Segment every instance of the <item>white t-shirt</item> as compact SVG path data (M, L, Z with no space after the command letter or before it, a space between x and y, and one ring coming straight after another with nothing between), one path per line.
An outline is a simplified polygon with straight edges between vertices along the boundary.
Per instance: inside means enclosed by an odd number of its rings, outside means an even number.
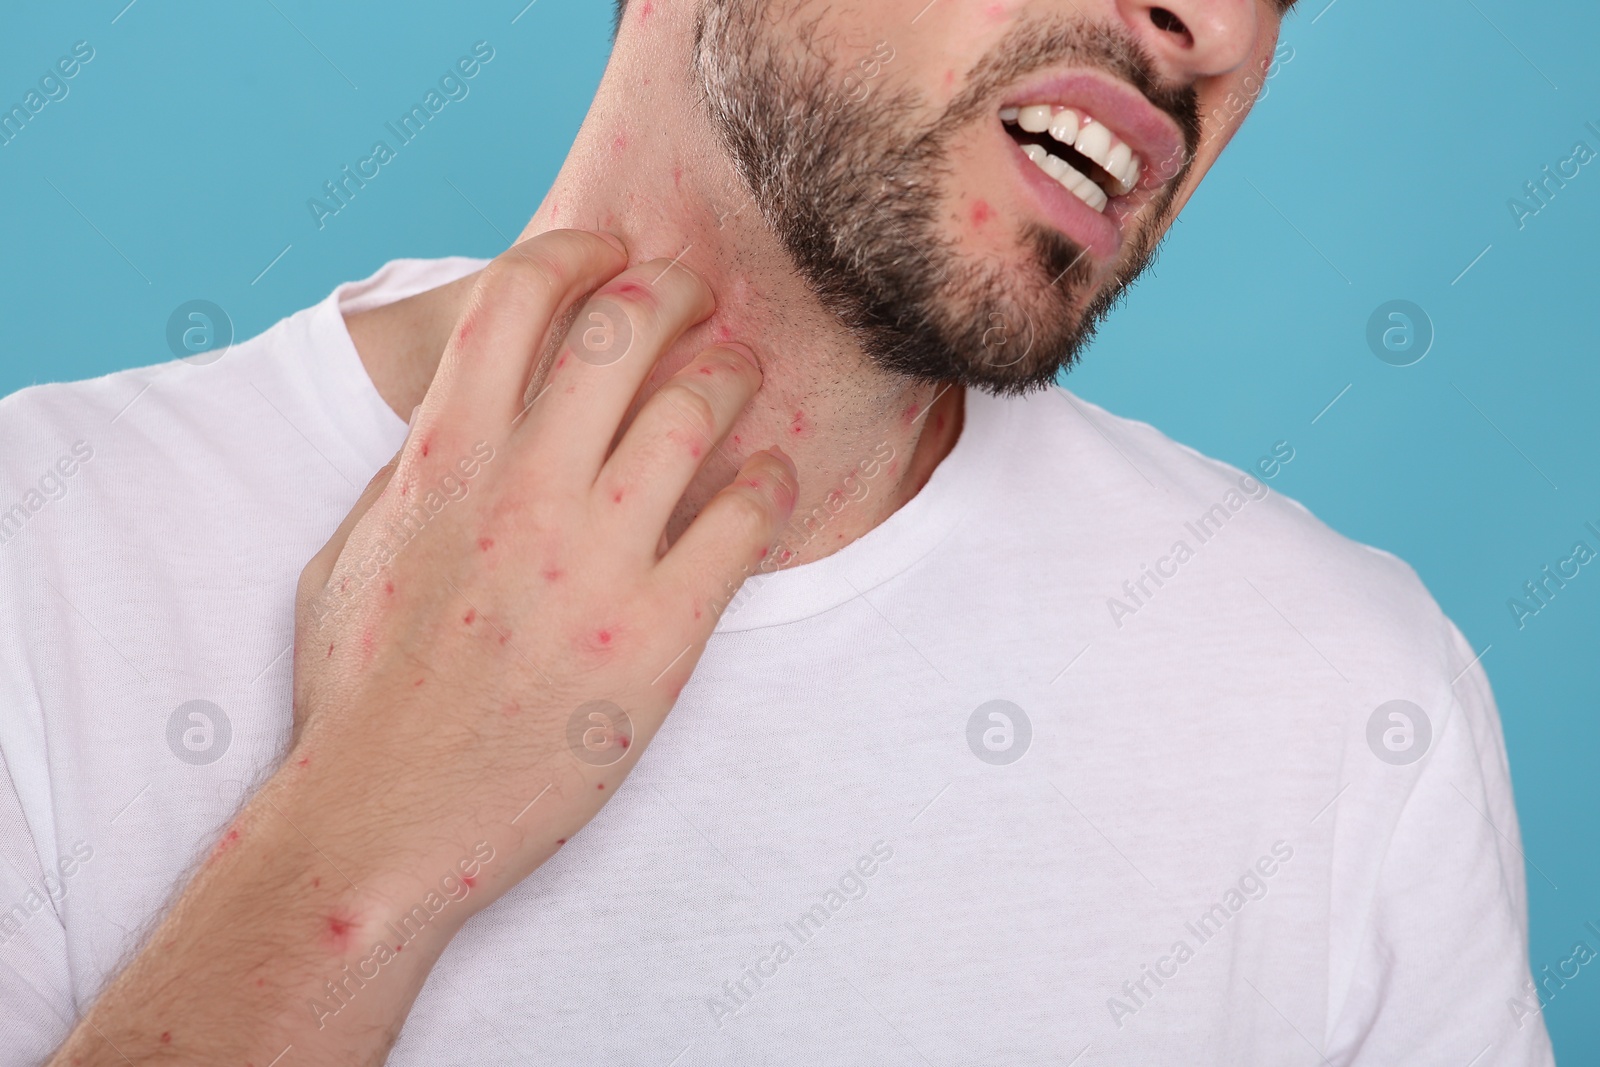
M725 618L667 723L611 803L549 863L466 926L428 979L389 1062L399 1065L920 1065L1546 1065L1553 1061L1528 972L1523 859L1497 712L1476 656L1402 561L1341 537L1260 481L1054 388L1021 400L969 393L962 437L919 494L873 531L830 557L751 581ZM203 366L177 362L74 384L33 387L0 402L0 754L0 1065L39 1063L136 948L246 796L280 760L290 732L293 590L299 574L406 432L367 378L340 315L436 287L482 263L400 260ZM1293 442L1264 442L1260 479L1292 463Z

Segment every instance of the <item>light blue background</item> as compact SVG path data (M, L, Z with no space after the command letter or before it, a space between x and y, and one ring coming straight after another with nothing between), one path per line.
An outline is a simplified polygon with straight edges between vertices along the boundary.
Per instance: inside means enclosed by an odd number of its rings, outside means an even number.
M1600 917L1600 655L1600 564L1589 567L1519 632L1506 601L1600 522L1595 238L1600 234L1600 163L1589 165L1520 231L1506 202L1581 139L1600 150L1600 63L1600 9L1590 0L1304 1L1283 38L1295 48L1262 105L1184 215L1158 266L1115 317L1069 384L1085 396L1242 467L1288 439L1298 456L1274 484L1343 532L1406 558L1484 656L1502 711L1529 862L1533 967L1557 963ZM574 135L608 52L609 2L588 0L457 0L453 3L151 0L8 4L0 15L0 104L14 104L76 40L89 40L97 56L1 155L0 391L166 360L166 319L180 302L205 297L227 308L243 338L394 257L497 253L532 213ZM480 39L498 52L470 88L319 233L304 203ZM1550 1004L1546 1017L1563 1064L1600 1063L1600 966L1589 965ZM1420 303L1438 330L1431 354L1406 369L1379 362L1364 340L1370 313L1395 297Z

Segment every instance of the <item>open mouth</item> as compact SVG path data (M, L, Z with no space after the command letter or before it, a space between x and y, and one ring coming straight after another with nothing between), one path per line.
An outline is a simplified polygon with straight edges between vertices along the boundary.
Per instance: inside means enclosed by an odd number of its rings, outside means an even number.
M1085 111L1051 103L1001 109L999 116L1009 134L1040 169L1094 210L1103 214L1112 199L1129 194L1138 186L1145 162L1107 126Z

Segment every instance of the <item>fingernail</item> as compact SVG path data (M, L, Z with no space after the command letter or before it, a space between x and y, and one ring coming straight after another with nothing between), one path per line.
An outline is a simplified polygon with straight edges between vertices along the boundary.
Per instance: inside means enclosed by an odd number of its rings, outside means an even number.
M627 248L621 238L611 232L597 229L596 234L621 253L626 256L627 252Z

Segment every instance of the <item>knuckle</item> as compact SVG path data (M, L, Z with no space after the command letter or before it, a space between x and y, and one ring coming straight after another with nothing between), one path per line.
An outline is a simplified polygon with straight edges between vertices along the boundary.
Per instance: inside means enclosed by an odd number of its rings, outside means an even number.
M710 398L686 383L677 382L664 385L661 394L675 413L695 431L707 438L715 438L718 428L717 409Z
M549 247L527 247L532 242L517 246L494 260L485 270L481 285L484 301L489 304L526 299L529 294L542 298L566 285L571 276L563 260Z
M727 509L729 522L740 536L753 540L764 540L772 523L770 508L759 490L743 487L728 498Z

